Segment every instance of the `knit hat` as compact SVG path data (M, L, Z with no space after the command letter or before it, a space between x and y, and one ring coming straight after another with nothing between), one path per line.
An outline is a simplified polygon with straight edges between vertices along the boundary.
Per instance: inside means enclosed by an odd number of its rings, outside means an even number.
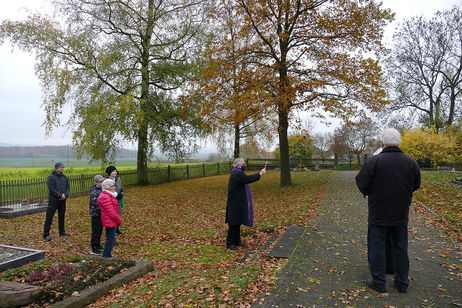
M64 164L60 162L59 162L55 164L55 170L62 166L64 167Z
M108 166L105 171L107 174L108 175L109 175L115 170L117 170L116 167L115 167L111 165L112 166Z
M94 178L94 182L102 182L104 179L104 177L98 174L98 176L97 174Z

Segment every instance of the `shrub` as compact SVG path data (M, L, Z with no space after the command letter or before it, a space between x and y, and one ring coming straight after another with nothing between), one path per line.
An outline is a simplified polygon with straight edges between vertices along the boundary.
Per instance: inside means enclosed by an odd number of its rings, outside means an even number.
M412 130L406 130L403 134L400 148L406 153L415 159L423 160L428 159L431 161L432 167L438 167L442 162L454 161L456 158L458 150L459 150L455 139L449 134L436 132L435 128L430 128L426 130L419 128L415 128Z

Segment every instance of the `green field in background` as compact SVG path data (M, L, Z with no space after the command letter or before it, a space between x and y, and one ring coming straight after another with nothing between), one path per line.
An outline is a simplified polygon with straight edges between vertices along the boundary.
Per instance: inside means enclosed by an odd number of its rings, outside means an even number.
M54 168L54 164L58 162L62 162L67 167L98 167L102 165L99 161L91 162L91 164L89 160L78 160L74 158L67 158L62 158L0 158L0 169L11 167L16 168ZM137 158L121 158L117 159L117 166L136 166Z

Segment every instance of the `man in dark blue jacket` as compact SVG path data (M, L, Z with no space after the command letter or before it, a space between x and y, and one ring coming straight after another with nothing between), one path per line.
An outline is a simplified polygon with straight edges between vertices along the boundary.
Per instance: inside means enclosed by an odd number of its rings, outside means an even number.
M394 279L394 285L399 292L406 293L409 285L408 230L409 209L413 193L420 187L420 170L416 161L402 152L398 147L401 141L401 136L397 130L390 128L383 131L380 137L383 149L381 153L368 159L356 177L356 184L359 189L368 200L368 217L369 231L368 250L370 271L373 278L366 281L367 286L379 292L386 292L386 240L388 235L392 241L392 255L396 273Z
M44 227L43 239L48 242L51 241L51 237L49 235L51 226L55 212L58 210L58 220L59 236L70 236L70 234L66 232L64 226L64 222L66 206L66 200L70 193L70 186L68 178L63 174L64 166L62 163L55 163L55 170L48 177L47 181L47 185L49 190L48 201L48 207L46 213L46 217Z

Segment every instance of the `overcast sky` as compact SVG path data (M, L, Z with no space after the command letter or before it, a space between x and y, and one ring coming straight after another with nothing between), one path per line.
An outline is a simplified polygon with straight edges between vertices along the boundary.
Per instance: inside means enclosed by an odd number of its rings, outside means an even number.
M27 145L62 145L72 143L71 134L63 128L55 129L51 137L46 137L44 128L42 124L45 118L45 112L41 109L42 93L39 82L34 72L35 59L32 55L21 51L17 48L13 49L9 44L2 44L0 50L0 146L4 144ZM418 15L430 17L437 11L448 9L455 5L462 6L462 0L383 0L383 6L390 9L396 13L396 21L387 28L386 37L390 37L398 21ZM27 16L27 10L46 12L50 10L49 1L43 0L0 0L0 20L20 20ZM320 124L315 124L315 130L320 131L325 129L332 130ZM64 123L67 119L66 115L62 115Z

